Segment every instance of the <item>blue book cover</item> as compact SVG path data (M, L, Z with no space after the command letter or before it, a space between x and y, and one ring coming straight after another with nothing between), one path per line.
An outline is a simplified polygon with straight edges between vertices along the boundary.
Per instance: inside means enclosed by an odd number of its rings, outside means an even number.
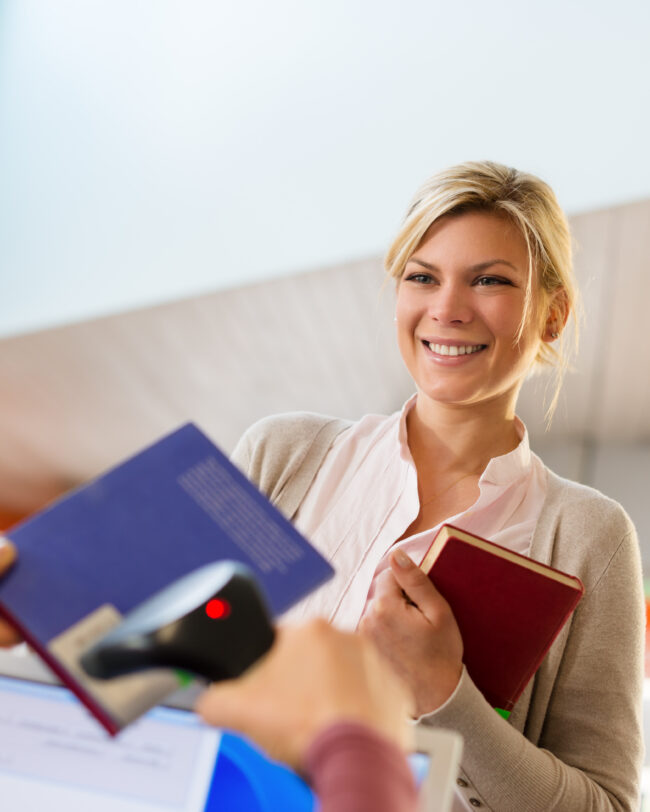
M112 734L116 732L178 687L178 678L170 669L158 669L106 681L90 679L78 664L78 658L89 645L119 623L124 615L165 586L203 565L225 559L243 562L255 573L273 613L279 615L334 574L329 564L194 424L187 424L83 487L70 494L6 533L19 549L18 563L0 583L0 612L19 629L27 641Z

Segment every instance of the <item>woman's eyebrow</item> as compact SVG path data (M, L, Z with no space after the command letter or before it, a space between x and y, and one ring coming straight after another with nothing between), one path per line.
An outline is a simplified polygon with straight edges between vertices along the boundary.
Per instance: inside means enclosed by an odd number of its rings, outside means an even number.
M505 265L518 272L521 270L510 262L504 259L496 258L479 263L468 267L467 270L471 272L480 272L494 265L500 264ZM407 260L407 264L413 262L414 262L432 271L439 272L439 268L433 264L427 262L416 257L411 257Z

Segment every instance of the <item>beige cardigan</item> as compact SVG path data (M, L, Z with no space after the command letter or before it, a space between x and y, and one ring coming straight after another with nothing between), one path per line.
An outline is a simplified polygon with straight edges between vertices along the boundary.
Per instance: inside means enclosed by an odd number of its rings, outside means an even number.
M596 491L561 478L548 470L548 492L531 544L530 556L581 578L587 592L506 722L489 706L465 671L455 695L443 708L424 717L420 723L457 730L465 739L461 778L467 785L466 793L492 812L638 810L642 755L642 695L645 612L639 551L634 528L621 506ZM233 453L233 460L288 517L292 519L333 440L350 423L317 415L297 413L266 418L247 430Z

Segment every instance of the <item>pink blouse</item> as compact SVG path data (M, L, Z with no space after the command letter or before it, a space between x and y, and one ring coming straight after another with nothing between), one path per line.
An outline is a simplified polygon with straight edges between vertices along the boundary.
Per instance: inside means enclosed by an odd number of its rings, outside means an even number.
M479 497L471 507L428 530L403 539L395 544L419 514L417 474L407 441L406 416L415 403L415 395L400 411L390 416L368 415L340 434L326 456L297 514L296 525L331 562L336 574L331 580L288 612L288 619L324 616L340 628L354 631L372 594L374 579L389 565L388 554L395 547L403 548L416 563L420 562L441 524L448 522L487 538L518 553L527 554L546 493L546 470L541 460L530 451L527 432L523 423L517 419L520 442L513 452L491 459L479 480ZM453 801L453 812L464 812L473 808L458 788Z
M400 411L390 416L368 415L340 434L327 454L296 516L295 525L331 561L336 573L330 581L291 610L287 617L291 619L324 616L340 628L355 629L371 594L374 578L388 566L388 554L394 546L404 549L415 562L420 561L441 524L396 543L419 514L417 474L407 441L406 416L415 403L414 395ZM532 536L546 493L546 475L543 463L530 449L526 430L522 422L517 420L520 443L512 452L492 459L479 479L479 497L469 509L445 520L523 554L528 553Z

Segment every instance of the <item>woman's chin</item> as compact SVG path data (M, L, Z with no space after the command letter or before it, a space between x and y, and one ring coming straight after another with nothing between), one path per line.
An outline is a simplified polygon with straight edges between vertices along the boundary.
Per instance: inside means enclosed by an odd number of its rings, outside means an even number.
M479 390L475 387L449 386L422 386L417 383L418 403L422 407L454 410L452 409L462 410L466 416L468 408L478 412L487 409L493 414L502 410L504 414L509 414L513 411L518 389L517 385L504 391L488 392Z

